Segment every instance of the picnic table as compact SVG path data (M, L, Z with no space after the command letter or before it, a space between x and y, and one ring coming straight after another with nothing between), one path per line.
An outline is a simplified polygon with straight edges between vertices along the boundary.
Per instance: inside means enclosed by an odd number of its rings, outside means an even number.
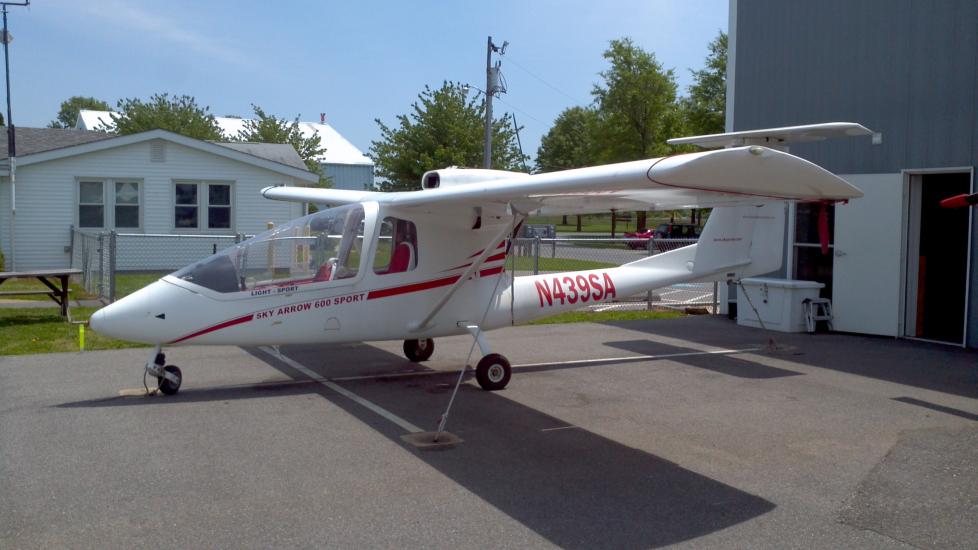
M69 276L82 274L82 269L55 269L53 270L41 270L17 272L0 272L0 287L8 279L20 278L25 279L35 278L47 286L49 290L24 290L0 291L0 296L33 295L43 294L48 296L60 306L62 316L68 316L69 292Z

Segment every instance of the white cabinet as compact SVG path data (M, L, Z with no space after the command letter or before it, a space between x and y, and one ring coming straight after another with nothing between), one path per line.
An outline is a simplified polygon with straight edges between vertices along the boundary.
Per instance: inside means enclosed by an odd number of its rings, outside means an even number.
M806 332L804 300L818 298L820 289L825 286L819 282L766 278L746 278L742 280L743 288L738 288L737 320L738 325L761 328L758 314L765 328L782 332ZM750 301L742 295L746 291ZM756 314L754 308L758 309Z

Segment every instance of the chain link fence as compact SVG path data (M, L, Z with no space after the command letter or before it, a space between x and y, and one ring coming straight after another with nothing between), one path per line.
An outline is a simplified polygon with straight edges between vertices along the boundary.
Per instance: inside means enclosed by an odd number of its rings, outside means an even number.
M87 292L104 301L113 301L165 275L204 258L245 239L247 235L199 235L120 233L114 231L94 232L72 229L71 242L71 267L82 270L82 283Z
M190 235L95 232L73 229L71 241L71 267L82 269L81 279L86 291L105 301L112 301L189 264L207 257L245 239L248 235ZM509 267L514 276L520 276L615 267L653 255L696 243L696 239L558 238L537 237L514 239ZM590 306L590 309L631 309L661 307L679 308L700 307L716 312L716 285L712 283L692 283L675 285L628 297L621 297L615 302Z
M70 246L71 263L70 268L82 269L81 282L87 292L104 300L110 300L113 293L113 282L112 251L113 247L111 243L112 233L108 232L89 232L72 229L71 233Z

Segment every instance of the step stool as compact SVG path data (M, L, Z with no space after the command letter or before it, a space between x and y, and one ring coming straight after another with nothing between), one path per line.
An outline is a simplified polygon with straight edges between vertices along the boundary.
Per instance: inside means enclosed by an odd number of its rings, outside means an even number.
M829 331L833 330L832 321L833 318L832 313L831 300L824 298L806 298L803 302L805 310L806 327L809 334L814 333L818 321L826 321Z

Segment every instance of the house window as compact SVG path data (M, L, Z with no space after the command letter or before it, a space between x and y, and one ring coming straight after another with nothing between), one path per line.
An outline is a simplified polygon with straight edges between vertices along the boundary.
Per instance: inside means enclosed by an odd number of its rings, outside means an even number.
M198 228L198 184L194 183L178 183L175 187L175 196L174 227L179 229L188 228Z
M208 189L208 223L207 227L210 229L230 229L231 214L231 192L229 184L206 184Z
M78 228L95 228L140 229L141 205L140 182L136 180L92 179L83 179L78 181Z
M140 226L140 202L139 183L135 181L116 181L114 185L115 189L114 198L114 227L124 229L138 229Z
M102 181L79 181L79 200L78 225L82 228L103 228L105 227L104 182Z
M223 182L196 182L176 182L174 198L174 228L179 229L196 229L223 230L231 229L232 210L231 193L231 184Z

